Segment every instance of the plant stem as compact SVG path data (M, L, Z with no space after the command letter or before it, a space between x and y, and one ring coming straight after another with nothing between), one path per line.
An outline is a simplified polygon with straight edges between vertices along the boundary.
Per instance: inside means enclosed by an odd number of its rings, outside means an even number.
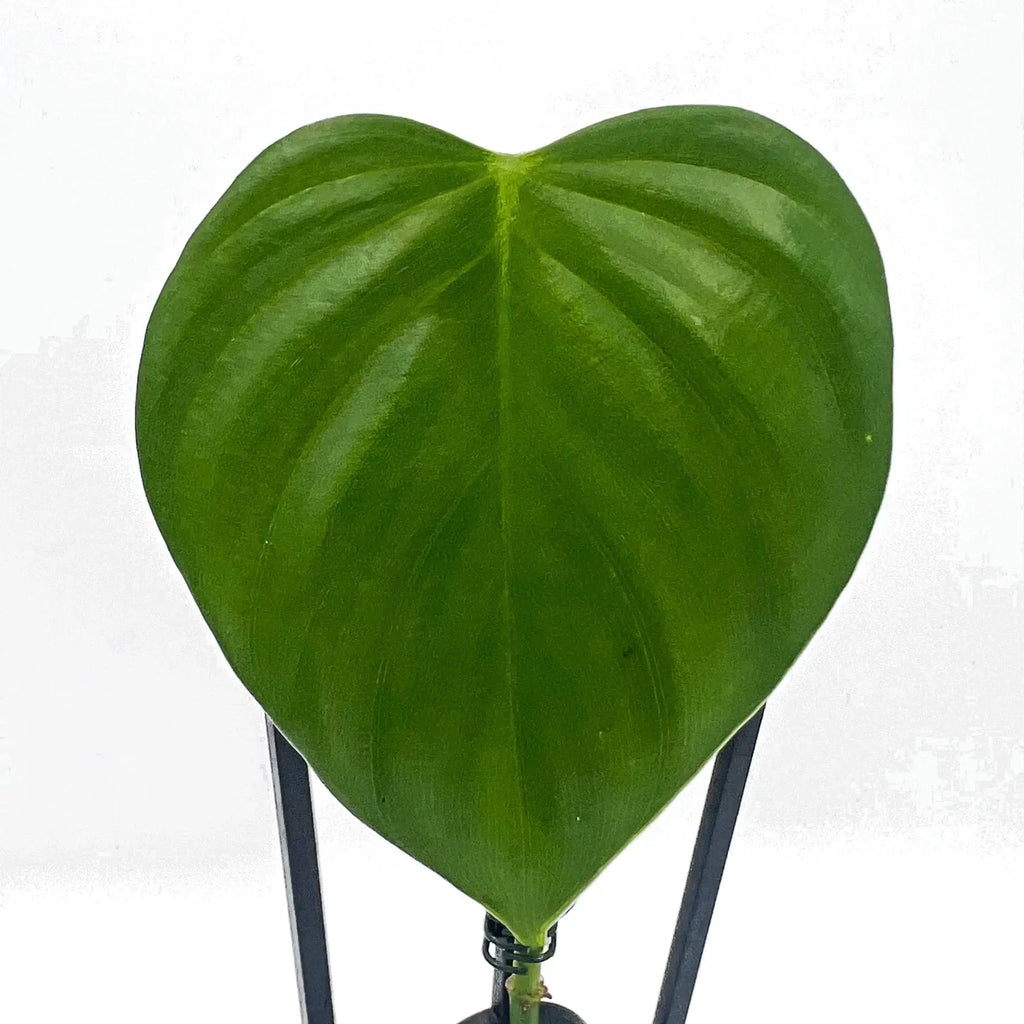
M521 964L528 969L526 974L518 975L514 974L509 977L506 986L509 996L509 1016L510 1024L540 1024L540 1007L541 1001L547 993L540 974L540 964ZM531 948L531 952L542 952L543 946Z

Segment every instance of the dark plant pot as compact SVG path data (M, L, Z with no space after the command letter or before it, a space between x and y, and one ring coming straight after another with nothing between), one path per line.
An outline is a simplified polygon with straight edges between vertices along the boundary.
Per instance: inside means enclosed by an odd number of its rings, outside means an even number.
M557 1004L546 1002L541 1004L540 1011L541 1024L586 1024L581 1018L570 1010ZM490 1008L465 1019L459 1024L500 1024L499 1018L494 1008Z

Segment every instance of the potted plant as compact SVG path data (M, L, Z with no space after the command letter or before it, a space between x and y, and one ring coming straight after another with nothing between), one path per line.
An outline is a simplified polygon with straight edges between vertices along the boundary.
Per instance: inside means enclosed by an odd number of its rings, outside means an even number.
M866 218L836 172L814 148L775 122L736 107L678 106L643 110L600 122L529 154L496 154L411 119L376 115L345 116L304 127L266 149L238 177L189 239L157 302L147 330L138 382L137 440L146 493L169 550L234 671L333 794L364 823L475 898L531 952L581 891L762 705L824 619L853 572L882 500L890 460L892 335L882 261ZM508 989L516 1021L537 1022L544 988L535 962Z

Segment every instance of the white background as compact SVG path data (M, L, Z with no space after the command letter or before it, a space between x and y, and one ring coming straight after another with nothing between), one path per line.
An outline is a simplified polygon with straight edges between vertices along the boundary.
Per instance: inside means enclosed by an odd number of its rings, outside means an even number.
M0 146L3 182L0 373L0 1020L15 1022L286 1024L298 1016L261 713L221 657L151 521L138 478L131 431L134 378L147 316L187 237L245 163L296 126L339 113L380 112L415 117L497 151L531 150L597 120L650 105L698 103L742 105L782 122L827 155L854 192L874 229L887 267L895 332L895 454L886 499L866 553L831 617L770 701L690 1017L692 1024L1012 1021L1021 1013L1024 799L1022 403L1021 11L1017 1L661 4L456 3L217 3L5 2L0 19ZM319 788L316 793L338 1020L452 1024L488 1004L490 975L478 952L483 913L471 901L359 824ZM594 1024L643 1024L652 1014L707 777L702 777L614 862L562 922L558 954L545 973L556 998ZM418 968L406 965L431 946L437 959Z

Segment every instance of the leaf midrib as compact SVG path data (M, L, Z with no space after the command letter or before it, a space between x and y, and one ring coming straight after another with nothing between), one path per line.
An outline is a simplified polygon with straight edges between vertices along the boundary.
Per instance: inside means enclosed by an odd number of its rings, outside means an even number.
M509 533L510 451L508 436L510 425L511 398L510 391L511 357L510 347L511 243L512 227L518 207L520 175L516 175L515 158L496 154L489 165L497 183L496 206L496 237L498 256L497 325L497 352L499 399L498 432L500 496L500 527L503 564L503 622L506 654L505 673L509 714L509 728L515 783L515 801L518 807L520 847L520 869L521 899L525 900L527 848L525 830L525 804L521 753L519 748L515 694L516 688L515 661L515 619L512 598L512 553Z

